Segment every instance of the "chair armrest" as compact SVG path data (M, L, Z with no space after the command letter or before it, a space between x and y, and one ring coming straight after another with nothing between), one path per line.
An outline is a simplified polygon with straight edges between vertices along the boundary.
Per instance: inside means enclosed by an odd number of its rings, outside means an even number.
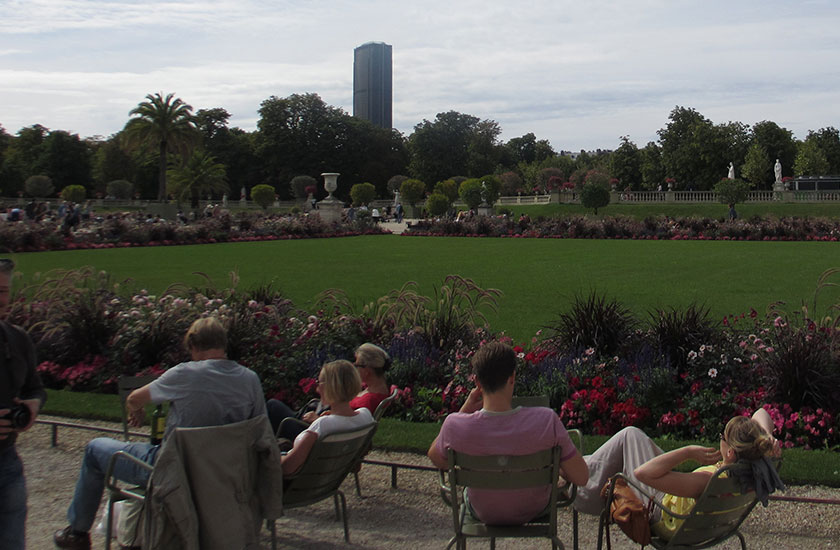
M106 487L109 491L139 500L143 500L144 496L140 493L119 486L119 479L114 476L114 471L119 460L122 460L130 462L137 466L147 470L151 473L154 469L153 466L123 451L118 451L110 457L106 471L105 480Z

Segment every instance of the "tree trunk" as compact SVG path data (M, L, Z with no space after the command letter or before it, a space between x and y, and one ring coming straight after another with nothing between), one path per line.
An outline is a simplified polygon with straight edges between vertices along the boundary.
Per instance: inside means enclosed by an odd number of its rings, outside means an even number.
M165 140L160 141L159 156L159 180L158 201L163 202L166 198L166 194L167 180L166 175L167 145Z

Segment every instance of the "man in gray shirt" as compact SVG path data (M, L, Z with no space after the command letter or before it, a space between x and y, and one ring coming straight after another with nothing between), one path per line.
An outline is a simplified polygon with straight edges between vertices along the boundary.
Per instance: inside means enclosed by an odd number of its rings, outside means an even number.
M132 392L126 400L130 423L134 426L142 425L145 415L144 407L149 403L171 402L164 439L177 427L192 427L215 426L243 421L266 413L264 396L258 376L252 371L228 359L225 353L227 342L225 329L217 319L210 317L194 321L183 340L190 353L193 361L180 364L168 370L157 380ZM54 541L58 548L87 550L91 548L89 532L93 524L104 490L104 475L111 456L118 451L123 451L150 464L154 463L160 447L149 443L130 443L107 438L96 438L87 445L74 496L67 513L69 525L55 534ZM148 470L121 460L114 472L116 477L128 483L145 484L148 479Z

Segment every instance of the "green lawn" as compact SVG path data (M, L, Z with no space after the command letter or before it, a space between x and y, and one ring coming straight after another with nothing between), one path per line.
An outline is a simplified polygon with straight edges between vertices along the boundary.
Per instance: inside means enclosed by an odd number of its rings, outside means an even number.
M422 292L429 293L450 273L472 278L480 285L503 290L498 313L489 317L492 328L505 330L518 341L527 340L565 308L574 294L596 289L616 297L641 316L654 307L683 306L695 301L709 305L715 317L746 312L752 307L761 312L773 301L783 300L793 305L812 298L817 278L826 269L840 266L840 249L835 243L807 242L639 241L617 240L522 239L369 236L359 237L185 246L30 253L13 255L26 281L53 268L74 268L90 265L113 274L118 279L132 278L139 286L157 294L174 282L205 284L194 272L205 272L220 286L229 284L229 272L238 271L241 289L271 282L303 309L312 307L315 295L328 288L343 288L358 306L379 297L409 281L418 281ZM840 302L840 292L835 289L822 295L822 304Z
M726 218L728 213L728 205L713 203L697 203L685 204L654 203L650 204L612 204L605 208L599 210L599 216L614 216L623 215L643 219L648 216L695 217ZM823 217L840 218L840 204L832 203L777 203L748 203L735 205L740 218L749 218L753 216L772 217ZM576 214L586 214L591 215L592 211L580 205L564 204L548 204L531 206L504 206L518 215L525 212L532 218L539 216L562 216Z
M782 476L785 482L793 484L817 484L839 487L840 483L840 453L825 451L808 451L801 449L785 450ZM87 418L116 421L120 420L120 407L118 397L113 395L77 393L66 390L48 390L48 400L43 413L48 414L83 419ZM375 436L374 445L379 448L419 453L425 453L439 431L439 423L410 423L384 417ZM584 436L584 452L591 453L606 441L606 436ZM706 442L694 442L659 439L656 443L664 449L668 450L691 443L710 444ZM690 469L693 465L685 464L682 469Z

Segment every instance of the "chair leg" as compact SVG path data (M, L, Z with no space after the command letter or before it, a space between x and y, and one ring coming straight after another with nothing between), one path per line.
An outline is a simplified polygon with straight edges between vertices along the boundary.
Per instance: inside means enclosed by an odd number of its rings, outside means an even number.
M607 526L605 520L605 512L602 512L599 518L597 550L602 550L603 546L603 542L605 531L607 530ZM608 532L607 534L607 540L609 540Z
M490 540L490 550L495 550L495 537L491 537Z
M573 550L579 550L579 520L578 511L573 508Z
M344 494L339 490L338 495L340 496L344 533L345 542L350 543L349 534L349 530L347 514L346 507L346 500Z
M736 533L739 539L741 546L741 550L746 550L746 542L744 537L740 531L737 531Z
M266 526L270 529L271 535L271 546L272 550L276 550L276 521L273 519L269 520L266 520Z
M357 495L359 498L363 498L361 491L360 484L359 476L358 472L354 472L355 485L356 489Z
M107 512L105 520L106 522L106 531L105 535L106 539L106 543L105 546L106 550L110 550L111 546L112 530L112 522L114 503L113 499L109 497L108 502Z

